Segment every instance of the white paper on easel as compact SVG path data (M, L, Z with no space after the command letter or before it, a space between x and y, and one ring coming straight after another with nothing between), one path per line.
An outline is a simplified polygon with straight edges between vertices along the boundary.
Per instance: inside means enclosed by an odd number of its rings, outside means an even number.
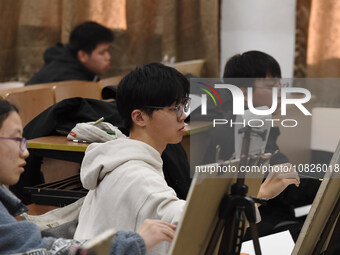
M294 211L295 216L296 218L301 217L308 215L308 214L310 210L312 205L310 204L308 205L307 205L295 208Z
M293 239L289 231L285 231L274 234L259 238L260 246L262 255L273 255L271 254L280 255L291 255L292 252L295 244ZM251 239L250 241L242 242L241 253L245 253L251 255L255 255L254 246L253 247L253 242Z
M252 113L248 110L246 110L243 115L238 115L235 121L234 135L235 137L235 153L236 159L239 159L241 154L242 142L244 133L239 133L240 129L249 124L252 128L252 130L265 134L264 139L260 136L256 134L251 133L250 139L249 156L253 156L258 155L264 153L272 123L270 120L272 116L270 115L256 115ZM269 107L264 106L262 107L257 107L256 110L267 110ZM244 124L239 123L245 123Z

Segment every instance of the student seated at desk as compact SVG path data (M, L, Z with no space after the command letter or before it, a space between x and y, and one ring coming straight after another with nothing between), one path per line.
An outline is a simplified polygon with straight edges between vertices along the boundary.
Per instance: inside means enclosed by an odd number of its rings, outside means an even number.
M44 54L45 65L36 73L31 78L25 85L28 85L61 81L73 80L98 81L98 75L104 74L110 66L110 62L111 56L109 51L110 43L114 40L114 36L111 30L95 22L89 21L81 24L74 28L70 35L69 44L65 45L59 43L55 46L47 49Z
M252 98L252 103L254 107L267 106L268 108L272 107L273 88L280 90L281 69L279 63L271 56L263 52L257 51L249 51L241 54L237 54L233 56L226 62L223 77L228 84L232 79L235 85L239 87L243 92L245 99L245 107L248 107L247 88L250 87L253 89ZM304 218L296 218L294 214L294 208L308 204L312 202L319 186L319 180L306 179L302 179L301 182L292 182L296 185L289 185L287 189L278 196L273 199L269 200L267 205L260 207L262 221L258 224L259 236L264 236L289 229L294 240L296 241L304 221ZM210 147L207 151L213 151L217 144L221 146L220 156L219 160L226 160L230 158L234 152L234 128L227 125L220 125L215 130L216 135L212 137ZM279 127L272 127L269 134L265 152L273 154L270 161L270 165L285 164L289 164L289 160L279 149L277 142L280 132ZM224 111L214 113L218 116L223 115L223 118L236 120L236 116L231 114L231 112ZM278 107L274 113L273 119L281 119L276 116L280 111L280 98L279 100ZM216 156L214 153L207 156L207 162L213 162ZM225 106L232 110L232 100ZM265 194L262 198L268 198Z
M121 138L101 144L93 144L89 145L81 166L81 180L84 187L90 190L86 197L80 213L78 226L75 235L75 239L91 238L111 227L126 230L134 231L141 222L148 218L160 219L176 225L181 215L186 201L178 199L173 189L168 186L164 179L162 167L161 153L169 143L180 143L185 129L184 120L190 104L189 93L189 82L183 75L173 68L156 63L152 63L141 67L137 67L123 78L118 87L117 94L117 106L126 127L130 132L130 138ZM270 196L280 193L285 187L281 179L273 185L263 184L260 190ZM166 254L169 247L164 242L151 249L150 254Z
M40 231L34 223L26 221L18 221L13 217L28 210L17 198L7 189L6 185L13 185L19 180L20 174L24 171L25 159L28 157L27 142L22 136L23 130L21 120L15 107L4 100L0 100L0 254L33 254L37 255L41 254L69 254L71 250L75 250L77 246L83 245L86 241L69 240L61 238L57 239L50 237L42 239ZM120 231L116 235L115 240L111 248L110 254L145 254L146 249L149 249L161 241L170 241L174 234L174 226L161 221L147 220L138 228L137 233Z

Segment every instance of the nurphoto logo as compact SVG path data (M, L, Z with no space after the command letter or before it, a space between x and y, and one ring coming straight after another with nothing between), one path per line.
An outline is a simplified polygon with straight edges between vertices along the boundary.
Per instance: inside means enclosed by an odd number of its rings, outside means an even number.
M310 91L304 88L289 87L280 89L281 93L281 115L286 115L287 104L295 105L305 115L311 115L311 113L302 105L307 102L311 99L311 95ZM231 92L233 99L233 115L243 115L245 107L244 106L244 95L242 90L238 87L234 85L228 84L215 84L215 88L220 89L227 89ZM271 114L275 112L278 106L278 88L272 88L272 105L270 109L264 110L259 110L254 107L253 102L253 88L248 86L247 91L248 107L251 113L258 115L267 115ZM202 94L201 101L201 114L206 116L207 112L207 98L206 94ZM286 98L290 93L294 93L304 95L304 97L298 98ZM217 96L222 106L222 103L219 95L213 87L209 85L202 83L204 85L209 87ZM204 91L213 99L216 106L216 101L211 93L205 89L201 89Z
M287 84L281 85L280 81L264 80L265 87L256 87L253 82L250 86L253 81L249 79L245 81L241 79L225 80L223 84L220 79L213 82L209 82L201 79L195 83L196 90L199 94L199 98L201 107L201 116L209 115L210 111L218 111L223 112L228 111L232 112L234 116L240 115L245 117L243 122L235 122L235 119L213 119L213 126L220 125L241 125L253 127L262 127L266 122L270 122L272 127L279 123L282 127L296 127L298 123L297 119L287 118L281 118L287 115L287 106L294 108L306 116L311 116L311 112L303 105L310 101L311 97L311 93L308 89L299 87L292 87L286 86ZM263 93L266 89L265 97L263 105L259 105L258 92L261 88ZM280 118L272 118L272 115L276 117L278 113L282 113ZM240 84L245 85L244 87L233 85ZM251 113L251 118L248 117ZM209 102L210 107L207 106Z

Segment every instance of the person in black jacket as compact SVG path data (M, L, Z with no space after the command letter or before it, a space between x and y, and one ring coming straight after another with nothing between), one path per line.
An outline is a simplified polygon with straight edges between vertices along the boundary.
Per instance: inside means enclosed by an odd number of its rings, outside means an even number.
M226 63L223 76L227 81L234 80L236 86L239 86L246 96L246 91L247 87L253 87L253 93L252 98L254 107L265 106L272 107L272 87L280 87L281 70L278 62L271 56L263 52L257 51L249 51L242 54L237 54L230 58ZM303 179L302 178L299 185L289 185L281 194L274 198L269 200L266 206L261 206L260 209L262 220L258 225L259 235L262 236L289 229L292 236L296 240L303 224L305 218L295 218L294 212L293 208L312 203L313 200L319 186L319 180ZM220 159L227 160L234 152L234 128L227 125L222 125L216 129L219 133L213 146L219 143L222 145L220 153L224 158ZM267 153L273 153L269 165L285 164L289 163L289 159L280 151L277 142L280 132L279 127L272 127L270 131L265 151ZM230 111L232 101L226 107L230 110L223 113L217 113L224 118L236 120ZM212 155L209 160L214 160L215 155Z
M44 54L45 65L25 84L27 85L52 82L71 80L81 80L92 81L98 80L98 75L104 74L110 66L110 61L111 57L109 51L110 43L114 41L114 36L111 30L95 22L89 21L79 25L70 33L69 44L64 45L58 42L56 46L47 49Z

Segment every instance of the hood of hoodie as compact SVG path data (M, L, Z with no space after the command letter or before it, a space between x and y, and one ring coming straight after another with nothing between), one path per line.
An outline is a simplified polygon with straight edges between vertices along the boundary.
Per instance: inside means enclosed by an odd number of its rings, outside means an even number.
M63 65L67 63L67 66L78 70L89 74L87 75L91 77L95 75L95 74L91 72L82 65L82 64L72 52L68 46L61 43L57 43L56 46L47 49L44 54L44 60L46 65L53 62L56 63Z
M88 146L82 163L80 175L82 184L85 189L94 190L107 174L113 171L118 167L130 161L141 161L145 164L149 165L163 176L162 167L163 163L159 152L149 145L140 141L127 138L120 138L118 139L103 143L94 143Z
M57 43L56 46L48 48L45 52L44 55L44 60L46 64L50 63L53 61L58 61L63 62L74 63L78 62L75 55L73 54L67 45L63 45L62 43Z

